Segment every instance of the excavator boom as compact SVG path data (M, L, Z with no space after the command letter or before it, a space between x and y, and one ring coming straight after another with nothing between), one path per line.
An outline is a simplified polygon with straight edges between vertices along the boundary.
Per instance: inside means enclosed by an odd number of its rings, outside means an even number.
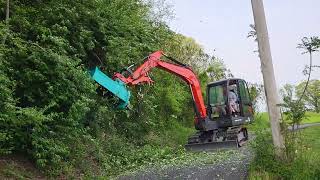
M192 94L195 110L196 115L195 120L195 126L201 126L200 122L204 120L207 116L206 108L204 102L202 94L201 89L200 83L196 75L189 66L185 65L181 63L176 60L172 60L176 63L170 63L166 61L160 59L163 55L169 59L173 59L165 55L162 51L156 51L148 56L144 63L137 68L132 74L125 78L121 73L116 73L112 79L118 79L130 86L138 85L148 83L146 84L150 84L154 81L149 77L148 73L154 68L159 68L164 70L179 77L185 81L190 87Z

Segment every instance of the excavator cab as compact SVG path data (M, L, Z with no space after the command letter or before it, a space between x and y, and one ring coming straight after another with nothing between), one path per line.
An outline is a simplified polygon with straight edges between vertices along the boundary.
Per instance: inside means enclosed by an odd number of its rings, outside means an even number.
M211 83L207 84L207 99L208 115L211 121L216 121L219 128L237 126L249 123L253 120L253 109L248 88L246 81L239 79L232 78Z

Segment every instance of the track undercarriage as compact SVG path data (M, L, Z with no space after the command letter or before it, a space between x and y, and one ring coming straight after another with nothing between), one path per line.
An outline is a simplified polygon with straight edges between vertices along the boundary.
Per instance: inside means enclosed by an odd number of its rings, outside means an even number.
M214 130L208 131L201 131L197 132L194 136L189 137L188 142L185 146L186 149L192 151L208 151L218 149L232 149L241 147L247 142L248 138L248 136L247 129L243 127L238 126L234 127L231 127L223 129Z

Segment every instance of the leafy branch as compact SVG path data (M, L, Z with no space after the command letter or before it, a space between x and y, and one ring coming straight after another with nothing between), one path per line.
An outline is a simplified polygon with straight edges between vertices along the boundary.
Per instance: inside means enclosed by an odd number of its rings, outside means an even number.
M301 41L303 42L299 44L298 44L297 48L305 50L301 53L304 54L308 53L309 55L309 67L308 67L304 70L304 74L307 75L308 75L307 81L302 94L298 101L298 105L302 99L305 94L307 88L310 80L312 68L313 67L312 60L312 53L319 50L320 44L320 39L317 37L313 37L307 38L309 37L303 37Z

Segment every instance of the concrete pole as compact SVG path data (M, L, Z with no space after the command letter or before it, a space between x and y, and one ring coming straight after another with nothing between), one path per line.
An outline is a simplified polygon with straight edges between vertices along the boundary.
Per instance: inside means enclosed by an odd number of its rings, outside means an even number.
M261 68L263 76L264 86L268 109L272 133L273 142L274 146L279 150L278 156L280 152L281 154L281 149L284 148L284 142L280 127L280 121L281 117L280 108L276 105L279 104L279 99L274 72L270 47L267 27L266 22L265 14L262 0L251 0L254 19L257 36L259 51L259 55L261 63Z

